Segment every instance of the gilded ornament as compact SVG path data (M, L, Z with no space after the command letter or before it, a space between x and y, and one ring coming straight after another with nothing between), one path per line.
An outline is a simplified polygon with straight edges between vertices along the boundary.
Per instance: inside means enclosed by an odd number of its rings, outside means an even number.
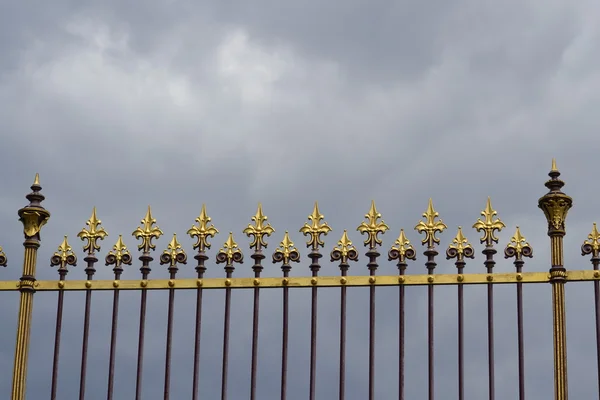
M132 258L130 253L123 241L122 236L123 235L119 235L118 239L112 250L108 252L105 258L106 265L113 265L118 268L123 264L127 265L131 265L132 261Z
M480 238L480 242L484 243L488 246L491 246L493 242L498 243L498 239L499 240L495 234L495 230L499 232L506 226L499 218L494 219L494 216L498 214L492 207L491 200L488 196L486 207L481 213L484 219L479 218L473 226L478 232L483 232L483 236Z
M209 224L212 218L208 216L206 212L206 208L205 204L203 204L200 215L195 220L199 225L193 225L186 233L192 237L196 237L197 241L192 248L199 249L200 252L204 252L206 249L210 249L211 245L208 241L208 237L214 237L218 232L218 231L213 224Z
M401 263L405 263L406 259L415 260L416 258L416 253L414 248L410 242L407 238L403 229L401 229L399 237L395 240L394 247L393 245L388 253L388 260L397 260Z
M515 257L516 260L522 260L522 257L532 257L532 248L521 233L520 229L517 225L516 231L508 245L506 247L504 252L505 254L505 258L510 258Z
M84 250L91 254L95 253L95 251L100 250L100 245L96 244L98 240L103 240L108 234L102 226L101 228L101 221L97 217L96 211L96 207L94 207L90 219L85 223L90 229L83 228L77 235L81 240L88 241L84 246Z
M259 202L258 206L257 213L251 218L254 223L254 225L249 224L243 231L248 237L252 236L253 239L250 245L251 249L259 250L264 247L266 248L267 244L264 240L264 236L270 236L274 231L270 224L264 225L268 217L264 215L262 210L262 206Z
M458 262L464 261L464 258L474 258L474 251L471 244L469 243L467 238L464 235L460 226L459 225L457 234L448 248L446 252L447 258L448 259L456 258Z
M58 248L58 251L54 253L51 259L51 266L59 266L59 270L65 270L68 265L75 266L77 262L77 257L72 248L69 244L66 235L61 244Z
M593 222L593 227L592 231L588 236L588 240L584 241L584 242L581 248L582 255L586 255L591 254L594 258L598 258L600 255L600 233L597 228L597 224Z
M299 231L306 236L310 236L310 238L307 242L307 247L312 247L315 251L319 246L323 247L324 243L321 239L321 235L326 235L332 230L326 222L320 223L320 221L325 217L320 213L317 201L315 203L312 214L308 216L309 221L311 221L311 224L305 223L303 227Z
M178 242L176 234L174 234L172 239L169 243L166 250L164 250L160 257L160 264L170 264L171 267L175 267L177 263L183 264L187 264L187 256L184 250L179 242Z
M0 247L0 266L2 266L6 267L7 265L7 257L1 246Z
M415 230L416 230L420 233L425 233L425 238L421 240L423 245L427 244L428 248L433 248L435 243L440 243L440 239L436 237L436 232L443 232L447 227L440 218L437 222L435 219L439 217L439 213L435 211L433 205L432 200L430 197L427 211L421 215L427 220L421 221L415 226Z
M229 266L233 264L233 262L242 263L243 261L243 252L239 249L238 244L234 241L232 232L230 232L227 240L219 251L217 255L217 263L225 263Z
M556 166L556 162L553 158L552 164L552 168L549 175L551 179L544 184L550 191L538 200L538 206L544 213L548 223L548 234L553 235L565 236L565 223L568 212L572 205L572 198L563 193L561 190L564 185L563 181L559 179L560 173Z
M338 242L338 246L334 248L331 254L331 261L339 261L343 264L346 264L348 260L354 261L358 260L358 253L355 247L349 239L347 234L347 230L344 230L341 238Z
M279 247L275 251L272 257L274 263L282 262L283 260L283 265L287 265L290 261L295 262L299 262L300 256L298 251L295 247L293 242L290 240L288 231L286 231L283 239L280 243Z
M148 253L156 248L156 245L152 243L152 239L157 239L164 234L163 233L158 226L152 226L156 223L156 219L152 218L151 209L149 205L145 218L141 220L143 227L139 227L131 234L139 240L141 239L142 243L138 245L138 250Z
M379 222L377 221L381 218L381 214L377 210L373 199L369 212L364 217L368 219L368 223L364 222L364 221L358 226L357 230L363 234L367 233L367 238L364 242L364 246L369 246L370 249L374 249L378 243L380 246L382 243L382 239L378 238L378 234L384 234L389 228L383 221Z

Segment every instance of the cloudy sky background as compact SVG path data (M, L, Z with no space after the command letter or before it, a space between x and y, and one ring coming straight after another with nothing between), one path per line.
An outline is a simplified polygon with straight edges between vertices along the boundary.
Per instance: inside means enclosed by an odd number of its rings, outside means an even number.
M235 276L251 276L249 242L242 234L260 200L276 232L269 240L269 255L288 229L304 260L293 268L293 275L309 275L304 239L298 232L316 199L334 232L327 236L325 252L329 253L345 228L358 247L362 240L356 229L373 198L391 231L384 235L383 255L403 228L416 246L420 238L413 229L431 197L449 229L441 235L441 255L461 224L477 251L475 260L467 264L467 272L484 272L477 233L470 229L489 195L507 228L499 234L501 251L519 225L534 249L535 258L526 264L526 270L543 271L550 267L545 218L536 206L554 156L575 204L569 216L565 256L568 269L590 268L578 249L599 214L595 156L600 148L600 72L600 2L589 0L571 2L551 0L488 2L469 0L445 1L243 2L151 1L143 2L5 2L0 5L0 177L0 243L10 258L2 279L19 279L22 259L22 227L15 212L23 205L35 172L39 172L51 220L43 230L38 269L39 279L56 279L48 260L67 233L81 260L68 278L84 278L82 244L75 238L95 206L109 236L102 244L101 259L121 234L136 257L132 234L150 203L163 235L156 248L163 251L175 231L191 257L179 275L193 277L192 240L184 235L205 202L220 234L213 241L208 277L223 277L222 265L214 265L214 254L232 230L248 261L236 268ZM597 397L592 285L567 285L570 395L578 400ZM552 397L552 338L550 286L526 286L525 304L527 398L534 400ZM496 288L496 382L498 399L517 398L515 287ZM436 288L436 388L439 398L456 398L456 288ZM36 294L27 398L49 397L56 293ZM377 399L397 397L397 290L388 287L377 294ZM466 288L467 398L478 399L487 397L485 287ZM406 398L426 397L426 292L423 287L407 289ZM258 398L277 399L279 387L281 310L279 291L262 291ZM367 289L356 289L349 301L347 399L365 399L367 394L368 318ZM337 396L339 289L320 294L317 398L328 399ZM239 291L233 297L229 399L248 399L250 354L251 293ZM305 399L308 395L310 302L306 290L293 293L288 399ZM171 399L191 397L194 292L177 292ZM112 294L94 293L88 373L88 399L105 398ZM223 291L205 294L201 382L204 398L219 398ZM58 397L77 399L84 294L67 293ZM167 293L150 293L145 362L145 400L162 398ZM118 400L133 398L140 293L122 293L116 388ZM0 398L9 397L18 294L2 293ZM350 273L367 274L364 251ZM425 273L420 248L418 260L409 266L409 273ZM440 256L437 272L454 272L454 265ZM321 275L338 275L338 268L324 259ZM395 274L395 266L381 258L379 274ZM154 261L151 277L167 277L166 268ZM512 271L513 265L499 254L497 271ZM99 262L97 279L110 279L112 271ZM267 260L264 276L279 276L281 271ZM127 270L123 278L139 278L139 262Z

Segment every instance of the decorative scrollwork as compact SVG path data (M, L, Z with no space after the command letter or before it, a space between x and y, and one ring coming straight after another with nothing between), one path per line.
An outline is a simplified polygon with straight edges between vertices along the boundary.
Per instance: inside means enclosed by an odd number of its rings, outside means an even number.
M550 179L544 184L550 191L538 200L538 206L544 213L548 223L548 234L553 235L564 236L565 232L565 223L568 212L572 205L572 198L563 193L561 190L564 185L563 181L559 179L560 173L557 168L555 159L552 160L552 168L549 173Z
M1 246L0 247L0 266L6 267L7 265L7 257Z
M533 253L532 248L521 233L519 227L516 227L516 231L514 235L509 243L506 247L504 252L505 254L505 258L510 258L515 257L516 260L522 260L522 257L532 257Z
M58 248L58 251L54 253L51 259L51 266L59 266L59 272L66 272L67 268L67 265L76 266L77 261L77 257L72 248L69 244L66 235L61 244Z
M132 257L129 251L124 243L121 235L120 234L116 243L113 247L113 250L109 251L105 258L105 262L107 266L113 265L117 268L121 267L122 264L128 265L132 265Z
M349 239L347 233L345 229L341 238L338 242L338 246L334 248L330 255L331 257L331 261L339 261L343 264L346 264L348 260L357 261L358 259L358 253L355 247Z
M289 261L295 262L299 262L300 258L300 255L298 251L295 247L293 242L290 240L288 231L286 231L283 239L280 243L280 245L274 252L272 257L273 263L283 262L283 265L289 265Z
M458 263L464 261L464 258L474 258L474 251L471 244L469 243L467 238L464 235L460 226L459 225L457 234L448 248L446 252L447 259L451 259L456 258Z
M84 246L83 250L91 254L95 253L95 251L99 251L101 247L97 243L98 240L103 240L108 234L102 226L101 228L101 221L97 217L96 211L96 207L94 207L90 219L86 223L89 229L84 228L79 232L77 236L82 240L87 242Z
M312 247L315 251L319 246L323 247L324 243L321 239L321 235L326 235L332 230L326 222L320 223L320 221L325 217L320 213L317 201L315 203L312 214L308 216L309 221L311 221L311 224L306 223L299 231L306 236L310 236L310 238L307 242L307 247Z
M253 239L250 245L251 249L259 250L264 247L266 248L267 244L264 240L264 235L269 236L275 231L270 224L264 225L268 217L264 215L262 210L262 206L259 202L257 212L251 219L256 224L252 225L250 224L242 231L249 237L252 235Z
M232 232L230 232L227 240L219 251L216 257L217 264L224 263L228 266L232 266L233 262L239 263L243 263L243 252L239 249L238 244L234 241Z
M498 243L499 238L495 235L495 231L500 232L506 225L498 218L494 219L493 217L498 214L492 207L491 200L488 196L486 207L480 214L484 217L483 221L480 217L473 226L478 232L483 232L483 236L480 238L480 242L484 243L488 246L492 246L493 241L494 242Z
M364 242L364 246L369 246L370 249L374 249L378 243L380 246L382 243L382 239L378 238L378 234L384 234L389 228L383 221L379 222L377 221L381 218L381 214L377 211L374 200L371 204L369 212L364 217L368 219L368 223L363 222L358 226L357 230L363 234L368 234L367 238Z
M388 261L396 260L400 263L404 263L407 259L414 260L416 259L416 253L414 248L410 242L407 238L403 229L401 229L399 237L395 241L395 246L392 246L388 253Z
M592 231L588 236L588 240L584 241L584 242L581 248L582 255L587 255L591 254L593 258L598 258L600 254L600 233L597 228L597 224L593 222L593 227Z
M439 213L434 210L432 200L430 197L426 212L421 215L427 220L421 221L415 226L415 230L416 230L420 233L425 233L425 238L421 240L423 245L427 244L428 248L433 248L435 243L440 244L440 239L436 237L436 232L443 232L447 227L441 219L435 221L436 218L439 217Z
M145 218L141 220L143 227L139 227L131 234L137 239L143 241L138 246L138 250L148 253L152 250L155 250L156 245L152 243L152 239L157 239L164 234L163 233L158 226L152 226L156 223L156 219L152 218L151 209L149 205Z
M174 234L172 239L168 245L167 250L164 250L160 257L160 265L168 264L172 267L174 267L178 264L187 264L187 256L184 250L179 242L178 242L176 234Z
M194 225L186 232L191 237L197 237L197 242L193 246L194 249L198 249L200 252L204 252L206 249L210 249L211 245L208 241L208 237L214 237L218 232L218 231L213 224L208 225L212 218L208 216L206 212L206 207L203 203L200 215L195 220L199 225Z

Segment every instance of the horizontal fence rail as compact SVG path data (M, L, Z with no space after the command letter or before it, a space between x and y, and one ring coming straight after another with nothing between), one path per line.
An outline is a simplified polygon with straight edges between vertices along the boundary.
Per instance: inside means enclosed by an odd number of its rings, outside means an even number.
M268 222L261 205L243 233L250 238L253 277L234 277L236 266L244 261L244 255L231 232L215 256L209 257L210 241L218 232L204 206L195 224L186 233L194 239L195 278L178 278L179 266L190 261L176 234L158 258L159 263L168 267L169 279L151 279L150 274L156 248L153 241L163 235L149 206L140 226L131 233L139 242L140 279L121 279L124 265L132 265L133 258L121 235L102 261L113 268L114 279L94 280L100 244L108 235L94 209L90 218L78 236L83 242L86 280L68 280L69 267L78 264L78 258L66 236L50 260L51 266L57 267L58 280L36 280L37 251L40 245L40 231L51 215L40 205L44 199L37 174L27 198L31 203L19 211L25 234L23 275L19 281L0 281L0 291L19 291L20 299L11 399L23 400L25 396L33 301L35 292L57 292L57 302L50 398L57 399L63 316L66 292L79 291L85 292L80 367L78 380L80 400L90 397L86 390L92 299L94 291L112 292L112 306L106 399L121 398L115 391L115 384L120 298L122 291L139 291L135 377L135 400L142 399L149 291L168 291L162 399L170 399L171 393L176 294L179 290L195 292L193 369L190 395L195 400L209 396L200 385L201 338L204 324L208 323L203 313L205 290L224 291L222 348L220 361L210 359L212 367L220 368L220 399L226 400L231 385L229 381L230 363L235 356L230 353L232 290L246 290L252 292L252 318L250 331L249 399L258 400L260 295L263 288L281 290L281 348L279 354L279 393L270 398L290 398L289 378L290 320L290 289L303 289L310 294L310 340L308 352L308 385L304 393L293 398L316 399L318 340L319 288L334 288L339 294L339 363L337 393L338 399L357 398L346 392L348 292L349 288L368 288L368 361L366 367L369 400L376 399L376 296L378 287L397 288L398 365L397 388L399 400L405 399L406 286L425 286L427 293L427 391L429 400L435 400L435 286L456 286L457 328L457 399L464 400L466 387L465 362L464 285L482 285L486 287L487 370L486 375L488 399L496 399L495 366L494 288L498 285L514 285L516 298L518 399L525 400L525 362L523 300L523 284L550 283L552 290L554 379L554 395L557 400L568 399L564 283L590 281L594 283L598 387L600 392L600 235L595 225L581 248L581 254L591 256L592 269L566 271L563 264L563 243L566 215L573 201L561 191L563 183L553 160L547 194L539 199L539 206L546 215L551 246L551 265L548 272L524 272L525 259L533 257L533 250L517 226L510 241L502 250L502 257L513 261L514 272L494 273L498 250L496 233L507 227L498 217L489 198L480 218L471 227L481 234L479 241L483 246L485 273L464 273L466 259L473 258L475 251L460 227L443 255L456 265L456 274L439 274L435 272L440 252L438 234L447 229L430 200L422 220L413 228L421 235L427 274L406 274L408 263L416 261L417 253L402 229L398 238L385 255L388 261L395 263L398 273L394 275L377 275L382 241L379 236L390 229L382 220L374 201L357 230L363 234L368 275L349 275L350 262L358 262L359 251L350 240L346 230L328 255L329 261L339 266L339 276L319 276L325 243L323 239L331 230L317 204L300 230L307 238L310 276L290 277L292 264L300 262L301 256L286 230L278 247L266 255L267 240L275 231ZM262 277L263 263L266 258L281 267L281 275L277 277ZM223 264L225 273L222 278L206 278L207 263ZM0 247L0 265L7 266L7 257Z

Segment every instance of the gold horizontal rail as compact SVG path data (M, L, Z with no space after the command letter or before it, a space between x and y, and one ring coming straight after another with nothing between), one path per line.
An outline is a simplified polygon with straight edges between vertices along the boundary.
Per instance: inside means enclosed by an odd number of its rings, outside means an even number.
M408 275L366 276L345 276L297 277L281 278L277 277L259 278L218 278L196 279L190 278L169 280L168 279L130 280L102 280L88 281L84 280L62 281L39 280L35 282L34 287L36 291L57 291L61 289L73 291L92 289L93 290L137 290L141 289L154 290L161 290L173 288L182 289L194 289L201 287L205 289L236 288L248 288L261 287L268 288L295 287L334 287L349 286L353 287L380 286L396 286L400 284L411 286L435 285L480 284L492 283L497 284L532 283L547 283L551 280L547 272L523 272L525 273L461 274ZM589 281L600 280L600 271L586 270L567 271L567 281ZM0 281L0 291L17 291L20 286L20 281Z
M296 287L335 287L348 286L352 287L381 286L397 286L401 284L409 286L435 285L482 284L492 283L497 284L532 283L547 283L551 280L547 272L523 272L525 273L461 274L408 275L368 276L345 276L300 277L278 278L273 277L263 278L219 278L195 279L191 278L170 280L166 279L134 280L105 280L87 281L83 280L63 281L35 281L34 288L38 291L56 291L62 289L72 291L91 290L138 290L142 289L153 290L161 290L173 288L180 289L194 289L201 287L205 289L240 288L262 287L267 288ZM600 280L600 271L587 270L567 271L567 281L589 281ZM19 290L20 281L0 281L0 291Z

